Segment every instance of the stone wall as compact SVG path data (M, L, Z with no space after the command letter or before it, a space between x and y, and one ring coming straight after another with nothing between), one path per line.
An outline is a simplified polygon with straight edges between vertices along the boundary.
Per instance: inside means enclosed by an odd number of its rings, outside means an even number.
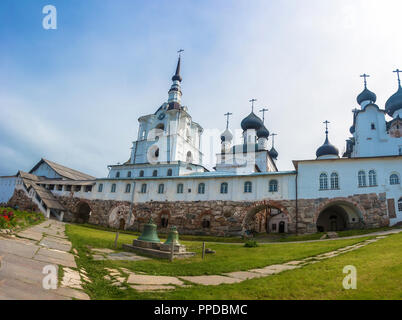
M269 201L269 200L254 202L215 201L181 202L157 202L137 203L133 205L132 220L128 229L140 231L151 215L158 227L159 232L169 231L160 227L162 215L169 218L169 226L175 225L181 234L226 236L233 235L239 235L250 226L254 216L267 207L276 208L288 215L287 228L290 233L296 233L296 225L299 233L312 233L317 231L316 222L321 212L332 205L340 204L348 206L358 214L361 218L348 228L370 228L387 226L389 222L385 193L374 194L355 195L345 198L298 199L298 219L296 219L296 200ZM59 202L70 211L65 214L65 221L75 221L79 206L84 202L90 206L91 213L88 223L105 226L118 226L120 222L115 219L124 219L128 224L130 203L125 201L103 200L89 200L72 197L59 197ZM204 219L210 221L207 228L203 223ZM116 215L116 207L120 207Z
M38 207L26 194L23 190L19 190L15 189L13 195L10 199L7 204L8 207L14 207L18 206L19 210L28 211L33 211L40 212L40 211Z

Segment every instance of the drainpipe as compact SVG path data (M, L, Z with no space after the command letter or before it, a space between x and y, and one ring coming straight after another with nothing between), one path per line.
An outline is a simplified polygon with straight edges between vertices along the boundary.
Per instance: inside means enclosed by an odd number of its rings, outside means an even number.
M296 203L295 207L296 211L296 235L298 235L298 169L296 169L296 180L295 187L296 199Z

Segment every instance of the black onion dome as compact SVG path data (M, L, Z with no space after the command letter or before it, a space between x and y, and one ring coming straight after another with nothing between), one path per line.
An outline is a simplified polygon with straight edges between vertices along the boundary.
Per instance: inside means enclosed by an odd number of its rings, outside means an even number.
M349 131L351 132L349 133L353 134L355 131L355 126L353 126L355 125L351 126Z
M278 153L273 146L269 152L270 157L275 160L276 160L279 154Z
M316 154L317 158L318 158L322 156L331 155L339 156L339 150L333 145L329 143L328 137L327 137L323 145L317 149Z
M375 93L372 92L366 88L357 96L357 101L360 106L362 102L366 101L370 101L373 103L375 103L377 98Z
M269 136L269 132L267 128L266 129L265 125L263 125L257 130L257 134L256 132L258 138L268 138Z
M229 129L226 129L221 135L221 140L222 142L227 141L231 141L233 139L233 135Z
M393 116L394 112L402 108L402 87L400 86L399 85L398 91L390 97L387 101L385 105L385 109L388 114L388 115Z
M249 129L253 129L257 130L260 129L261 126L265 126L264 125L261 119L252 112L247 116L247 117L242 120L241 125L241 126L244 131Z

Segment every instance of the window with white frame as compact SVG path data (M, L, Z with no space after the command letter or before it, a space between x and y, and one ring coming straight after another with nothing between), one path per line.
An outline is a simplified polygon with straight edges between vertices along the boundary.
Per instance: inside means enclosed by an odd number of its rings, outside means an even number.
M164 184L159 184L158 188L158 192L159 194L163 194L164 192Z
M130 193L131 189L131 184L126 184L125 192L128 193Z
M247 193L252 193L252 183L249 181L248 181L244 183L244 192Z
M183 192L184 187L183 184L181 184L181 183L177 185L177 192L178 194L182 194Z
M377 178L376 171L374 170L370 170L369 173L369 186L377 186Z
M220 193L223 194L227 194L228 192L228 183L224 182L225 183L221 183L220 189Z
M319 179L319 184L320 190L327 190L328 188L328 175L325 173L321 173Z
M111 188L111 192L114 193L116 192L116 184L112 184Z
M392 185L396 185L400 184L399 176L395 173L394 173L390 175L390 184Z
M365 171L362 170L358 172L358 186L361 187L365 187L366 185L366 175Z
M200 194L204 194L205 192L205 185L204 183L200 183L198 186L198 193Z
M103 190L103 184L102 183L98 185L98 192L102 192Z
M402 196L400 199L399 197L398 204L398 211L401 212L402 212Z
M338 173L334 172L331 175L331 189L339 189L339 178Z
M142 184L141 187L141 191L139 192L143 193L146 193L147 191L147 184Z
M277 192L278 190L278 181L276 180L270 180L269 185L269 192Z

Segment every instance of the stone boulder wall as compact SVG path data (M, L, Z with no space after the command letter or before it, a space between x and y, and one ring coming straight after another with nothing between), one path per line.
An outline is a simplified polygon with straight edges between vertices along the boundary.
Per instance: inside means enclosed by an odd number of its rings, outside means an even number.
M143 226L151 216L158 227L158 232L167 232L170 226L177 226L179 233L183 234L200 235L229 236L241 235L247 226L245 220L256 213L255 208L270 206L279 209L287 215L288 233L296 233L296 228L299 234L317 232L316 222L320 213L329 206L341 203L355 209L362 217L361 221L357 221L355 225L350 225L349 228L375 228L389 225L385 194L366 194L362 195L355 195L345 198L298 199L298 214L296 220L296 200L290 200L272 201L268 200L252 202L218 201L176 202L157 202L137 203L133 205L132 219L128 230L142 231ZM103 200L89 200L72 197L58 197L61 204L70 211L65 214L66 220L73 221L81 203L86 202L91 208L89 223L109 227L117 227L121 221L116 221L123 219L128 223L130 203L125 201ZM167 228L161 228L161 215L169 219ZM124 208L119 215L111 214L119 207ZM209 221L207 227L202 221Z
M13 195L10 199L6 205L6 206L10 207L14 207L18 206L19 210L26 211L33 211L38 212L40 211L38 207L26 194L23 190L19 190L15 189Z

